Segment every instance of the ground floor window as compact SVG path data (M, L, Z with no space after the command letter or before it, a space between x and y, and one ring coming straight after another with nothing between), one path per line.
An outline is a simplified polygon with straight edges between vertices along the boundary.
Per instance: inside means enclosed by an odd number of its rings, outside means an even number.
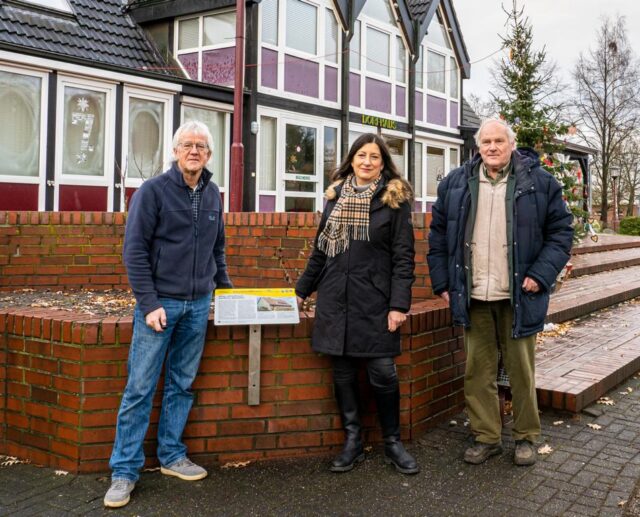
M436 142L418 140L415 144L414 149L415 170L411 180L415 195L415 211L422 212L429 211L437 196L437 189L440 182L448 172L459 165L460 144L456 142Z

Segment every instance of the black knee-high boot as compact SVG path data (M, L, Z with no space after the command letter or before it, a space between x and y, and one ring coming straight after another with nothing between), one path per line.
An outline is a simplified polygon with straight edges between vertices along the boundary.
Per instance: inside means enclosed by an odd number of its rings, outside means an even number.
M384 439L384 452L387 463L391 463L395 466L396 470L404 474L415 474L419 472L420 468L415 459L404 447L400 438L400 397L399 388L397 385L394 389L386 389L375 388L374 391L377 405L378 413Z
M338 405L345 434L345 442L342 452L334 458L329 469L334 472L346 472L352 470L355 464L362 462L365 458L361 435L361 425L358 410L358 394L357 381L346 383L334 383L335 394Z

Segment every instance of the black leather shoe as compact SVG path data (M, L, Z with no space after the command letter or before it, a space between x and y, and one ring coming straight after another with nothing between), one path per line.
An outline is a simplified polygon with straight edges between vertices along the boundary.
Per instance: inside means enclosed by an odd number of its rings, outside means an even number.
M355 465L364 461L365 457L364 451L362 443L346 442L341 453L333 459L330 467L330 471L335 472L347 472L353 469Z
M404 447L401 441L395 441L391 442L385 443L385 449L384 450L386 463L393 464L397 471L404 474L416 474L420 471L420 467L415 459Z

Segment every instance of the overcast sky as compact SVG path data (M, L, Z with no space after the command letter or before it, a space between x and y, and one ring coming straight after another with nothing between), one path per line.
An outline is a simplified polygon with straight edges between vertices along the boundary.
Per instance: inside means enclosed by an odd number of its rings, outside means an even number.
M539 49L545 46L547 51L547 59L555 62L564 81L571 87L571 73L581 52L585 52L594 45L596 33L604 16L616 17L617 13L626 17L627 35L637 57L640 53L640 0L519 0L518 5L525 7L525 12L533 26L534 49ZM471 61L471 78L464 81L464 92L467 98L470 92L488 100L492 83L491 70L495 68L494 61L504 54L498 54L482 61L475 63L498 50L501 44L498 34L505 34L506 15L501 8L502 3L510 9L513 0L453 0L463 36Z

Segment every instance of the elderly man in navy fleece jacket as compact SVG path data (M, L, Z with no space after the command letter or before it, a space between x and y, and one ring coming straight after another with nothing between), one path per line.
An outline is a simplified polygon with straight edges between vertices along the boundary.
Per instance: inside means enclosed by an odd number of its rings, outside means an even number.
M223 209L219 190L205 166L212 154L212 137L207 127L199 122L187 122L176 131L173 141L174 163L168 171L143 183L132 198L126 228L123 254L130 284L136 298L133 335L128 362L128 379L118 415L116 436L110 463L112 471L112 483L103 501L106 507L120 507L127 504L144 462L143 440L147 431L154 392L163 366L165 370L164 392L157 435L158 443L157 452L163 474L189 481L199 480L207 476L207 471L189 460L181 438L192 403L191 385L196 375L203 349L210 305L213 290L232 286L227 273L224 249Z

